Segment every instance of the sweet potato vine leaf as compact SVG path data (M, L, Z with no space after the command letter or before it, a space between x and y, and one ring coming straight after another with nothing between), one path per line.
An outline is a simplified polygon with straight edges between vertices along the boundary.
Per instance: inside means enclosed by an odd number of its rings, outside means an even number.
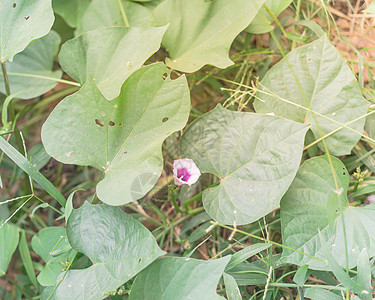
M175 81L166 76L168 72L162 62L144 67L137 71L124 83L119 97L112 101L107 101L100 92L93 81L89 79L85 85L75 94L66 98L58 104L45 123L42 129L42 138L46 151L53 157L63 163L91 166L104 171L104 179L100 181L97 187L97 196L104 202L111 205L122 205L140 198L146 194L155 184L161 173L163 165L161 147L164 139L172 133L183 128L187 121L190 108L190 97L186 79L183 75Z
M237 35L248 26L256 15L265 0L217 0L213 1L201 0L164 0L154 11L150 22L154 26L162 26L170 24L162 43L171 57L166 59L166 62L171 68L190 73L198 70L206 64L210 64L221 68L225 68L233 64L228 55L230 46Z
M167 27L132 28L118 27L112 27L108 28L100 28L96 30L85 33L74 39L68 41L63 45L59 55L59 61L64 71L70 76L83 85L88 79L88 74L92 75L94 80L100 91L106 99L111 100L118 96L122 85L129 76L141 67L146 60L155 52L159 49L162 37Z
M315 140L341 127L336 122L344 125L366 114L369 104L363 97L355 77L350 69L326 36L324 36L309 44L295 49L279 62L272 67L261 82L260 87L266 94L260 92L256 95L262 100L256 100L254 106L257 112L272 113L299 122L311 124ZM336 156L349 154L359 139L361 135L348 129L344 128L325 138L326 143L330 153ZM348 126L361 134L366 119L362 118ZM282 98L310 109L326 117L325 118L299 107L282 100ZM323 143L319 142L319 147L324 151Z
M327 156L308 159L300 168L293 182L281 202L281 217L283 244L311 256L307 256L284 248L282 258L284 262L300 265L308 264L310 269L329 270L329 266L324 262L325 258L319 237L319 230L329 249L341 267L346 267L345 254L347 248L348 264L351 269L357 265L359 255L363 249L367 249L368 255L371 257L375 255L375 210L374 204L363 207L350 207L347 198L347 192L349 181L349 175L343 163L338 159L331 157L337 179L339 190L337 191ZM310 258L312 256L321 260Z
M51 4L51 0L20 0L14 1L4 0L0 0L0 61L3 62L13 59L14 55L24 50L30 42L47 34L50 30L54 21L54 16Z
M279 207L279 202L291 183L299 167L305 134L308 126L279 117L259 114L229 111L218 105L215 109L201 117L191 124L182 136L180 149L184 157L192 158L203 173L210 173L219 177L220 182L218 186L206 189L203 194L203 205L207 212L213 219L225 224L247 224L255 221Z

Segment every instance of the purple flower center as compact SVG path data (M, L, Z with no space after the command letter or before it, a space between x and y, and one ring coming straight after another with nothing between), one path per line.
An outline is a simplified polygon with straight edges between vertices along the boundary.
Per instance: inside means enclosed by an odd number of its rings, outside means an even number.
M182 169L177 169L177 177L183 181L187 182L191 176L191 175L186 168L180 168Z

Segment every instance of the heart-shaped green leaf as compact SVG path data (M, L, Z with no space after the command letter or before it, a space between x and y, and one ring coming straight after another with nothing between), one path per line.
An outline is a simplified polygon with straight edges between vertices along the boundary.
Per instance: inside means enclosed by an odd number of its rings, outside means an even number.
M86 269L68 271L55 293L57 299L79 299L86 300L106 298L105 294L116 289L137 274L164 253L158 246L153 236L142 224L126 214L120 208L103 205L92 205L86 202L81 208L74 210L69 218L67 226L67 232L70 244L76 250L84 254L92 261L93 265Z
M216 290L218 282L223 273L226 266L230 259L230 255L223 258L215 260L203 261L189 258L167 257L163 258L156 261L138 275L134 283L129 300L152 300L156 299L161 300L177 299L204 300L215 300L224 299L216 294Z
M159 177L163 166L162 159L161 146L165 138L175 131L182 129L187 121L190 108L190 98L186 78L183 76L175 80L162 77L167 75L167 68L161 63L144 67L133 74L123 85L120 96L112 101L107 101L96 87L94 83L90 80L75 94L65 99L58 104L47 120L42 129L42 138L46 151L56 159L64 163L83 165L88 165L104 171L105 177L97 186L97 195L103 202L113 205L122 205L140 198L146 194L154 185Z
M19 233L17 227L8 224L4 224L4 222L0 220L0 277L7 273L8 266L13 254L17 247L19 240Z
M26 99L30 99L41 95L47 92L56 86L57 82L52 79L60 79L62 74L60 70L53 71L55 57L59 49L60 42L60 38L58 34L52 31L49 34L33 42L22 52L16 55L12 62L6 62L6 66L8 75L11 94L16 94L16 98ZM0 76L0 92L5 94L5 88L3 76ZM51 78L50 79L40 78L39 76Z
M195 72L205 65L210 64L221 68L225 68L233 64L228 55L231 44L237 35L248 26L255 16L265 0L217 0L213 1L201 0L164 0L154 11L151 22L152 26L162 26L170 24L162 43L169 53L170 59L166 58L166 62L171 68L186 72Z
M201 172L215 174L220 180L220 185L212 188L206 189L203 194L203 201L204 207L210 216L221 223L228 224L245 224L253 222L279 207L279 202L291 183L298 169L303 149L304 136L309 127L283 118L251 113L231 112L218 105L215 109L206 114L190 125L183 135L180 148L183 156L194 160Z
M13 59L14 55L24 50L30 42L47 34L50 30L54 21L54 16L51 4L51 0L16 0L12 1L6 0L0 0L0 62L4 62Z
M355 77L341 56L331 44L325 35L319 39L307 45L298 48L287 55L279 62L272 67L261 82L261 88L270 95L259 92L258 97L263 100L256 100L254 106L257 112L273 112L278 115L300 122L311 124L314 135L317 139L341 127L336 122L346 124L367 113L368 103L363 97ZM349 153L359 139L361 135L344 128L325 139L330 153L337 156ZM361 133L364 126L365 119L363 118L347 126ZM331 119L330 120L307 111L294 105L281 100L285 99L310 109ZM321 149L325 150L322 143L318 143Z
M71 261L73 257L74 252L71 248L69 243L66 237L66 232L65 228L61 227L47 227L38 232L32 239L32 247L35 252L41 257L46 264L43 270L39 274L37 278L40 284L44 286L50 286L55 285L57 278L61 273L64 267L60 264L66 264L66 260ZM51 253L56 252L57 249L59 249L58 255L51 255Z
M68 25L73 28L76 28L77 26L80 22L87 8L90 4L91 0L53 0L52 4L55 13L58 14L63 17L63 18ZM94 19L97 20L97 18Z
M340 160L333 157L331 158L337 178L339 193L337 191L328 158L324 156L310 159L301 166L291 186L281 201L281 216L283 244L300 252L294 252L284 248L282 259L287 262L299 265L308 264L310 269L325 270L330 269L324 261L325 257L320 243L319 236L320 231L330 250L340 266L346 267L345 253L348 248L348 264L350 268L354 267L357 263L360 252L366 248L370 257L375 256L375 250L372 246L375 242L375 204L357 208L348 206L347 193L349 178L348 172ZM333 225L330 226L332 203L330 203L332 199L336 201L333 208L336 213ZM302 254L301 252L320 259L318 260ZM342 208L344 214L339 214ZM337 201L339 197L341 204ZM345 235L343 229L345 227Z
M272 31L274 27L271 25L274 21L273 17L270 15L264 7L262 7L254 19L251 23L246 29L247 32L257 34L266 33ZM289 6L292 0L268 0L263 4L268 7L275 17L276 17Z
M143 65L144 62L155 52L159 49L162 37L167 27L153 28L136 28L112 27L110 28L102 28L85 33L78 37L68 41L63 45L59 55L59 60L62 67L67 74L83 85L88 79L88 74L92 75L95 82L99 89L106 99L111 100L118 96L122 85L129 76Z
M93 0L87 9L80 22L76 32L76 35L103 27L127 26L126 22L132 27L147 27L150 23L151 11L140 3L133 2L125 0L117 1L119 0L108 0L104 1L100 0ZM124 16L121 11L123 10L126 19L124 21Z

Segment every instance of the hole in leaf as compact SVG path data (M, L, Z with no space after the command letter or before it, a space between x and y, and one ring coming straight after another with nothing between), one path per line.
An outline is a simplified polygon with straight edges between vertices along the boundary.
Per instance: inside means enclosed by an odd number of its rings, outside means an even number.
M138 260L138 263L140 263L142 259L140 257Z
M18 4L14 3L13 4L13 8L16 8L16 5Z
M31 17L29 16L24 17L25 20L27 20Z
M163 123L169 120L169 118L168 117L164 117L162 120Z
M346 174L344 171L343 173L344 177Z
M115 124L113 121L110 121L109 124L109 126L113 127Z
M168 77L168 73L164 73L162 76L163 80L164 80Z
M104 122L102 120L96 119L95 118L95 123L101 127L103 127L104 126Z

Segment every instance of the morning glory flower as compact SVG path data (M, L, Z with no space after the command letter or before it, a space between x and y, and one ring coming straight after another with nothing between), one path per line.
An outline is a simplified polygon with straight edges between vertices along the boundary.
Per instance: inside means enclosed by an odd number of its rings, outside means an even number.
M174 161L173 165L173 169L174 183L178 186L180 186L184 184L188 184L190 186L196 182L199 178L201 174L200 171L192 159L186 158L182 158L184 159L179 159Z

